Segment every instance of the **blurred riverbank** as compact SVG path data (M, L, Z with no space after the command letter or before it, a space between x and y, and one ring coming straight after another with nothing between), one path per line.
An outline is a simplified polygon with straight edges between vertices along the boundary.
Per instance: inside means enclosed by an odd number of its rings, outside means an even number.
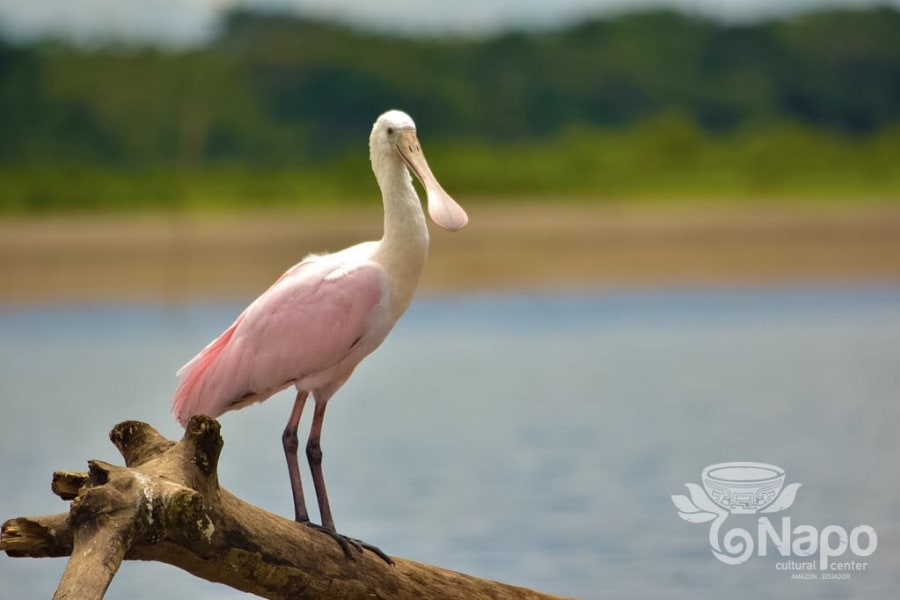
M570 289L699 285L714 286L900 281L900 206L828 206L768 203L763 207L597 207L573 204L469 205L470 227L455 235L432 227L432 252L421 287L427 293L492 289ZM259 215L171 216L63 216L0 219L0 304L138 301L170 303L219 298L249 298L263 291L278 275L309 252L334 250L381 235L381 212L374 208L354 211L279 212Z

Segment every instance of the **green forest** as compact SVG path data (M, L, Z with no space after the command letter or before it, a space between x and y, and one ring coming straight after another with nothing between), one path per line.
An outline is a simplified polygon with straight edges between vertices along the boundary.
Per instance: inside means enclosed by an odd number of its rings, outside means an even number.
M76 46L48 39L22 45L0 40L0 214L90 210L235 209L369 202L376 192L368 165L367 137L373 120L388 107L404 109L416 119L422 144L437 175L454 195L500 201L525 198L610 202L644 200L773 200L898 201L900 190L900 13L886 9L831 11L754 24L728 25L663 10L581 22L562 29L508 32L488 38L414 38L368 32L276 14L228 12L215 39L201 48L175 50L117 45Z

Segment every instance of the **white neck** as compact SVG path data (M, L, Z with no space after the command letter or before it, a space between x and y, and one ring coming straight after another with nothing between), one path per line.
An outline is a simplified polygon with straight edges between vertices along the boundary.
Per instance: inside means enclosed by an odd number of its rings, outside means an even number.
M408 172L400 159L372 163L382 193L384 208L384 233L373 258L385 268L390 280L392 309L397 318L405 311L411 301L427 258L429 239L424 213Z

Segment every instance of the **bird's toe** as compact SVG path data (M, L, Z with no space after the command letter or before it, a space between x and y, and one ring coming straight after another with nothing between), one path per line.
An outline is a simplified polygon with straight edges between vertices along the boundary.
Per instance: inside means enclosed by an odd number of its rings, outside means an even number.
M389 565L394 565L394 561L385 553L377 547L357 539L342 535L329 528L307 521L304 524L318 531L320 531L328 535L338 543L347 558L351 560L357 560L353 550L361 554L365 549L376 555Z

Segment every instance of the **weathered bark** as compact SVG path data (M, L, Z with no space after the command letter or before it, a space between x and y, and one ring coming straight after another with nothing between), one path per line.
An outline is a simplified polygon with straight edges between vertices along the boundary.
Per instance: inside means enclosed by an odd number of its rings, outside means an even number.
M369 552L355 553L351 560L329 536L246 503L218 486L217 463L222 445L218 422L205 417L191 418L183 438L177 443L166 439L146 423L130 421L117 425L109 435L125 460L125 467L90 460L88 473L56 472L51 486L54 493L72 503L68 514L16 518L5 522L0 530L0 549L12 557L70 557L54 598L101 599L123 559L160 561L179 567L194 575L270 599L339 598L530 599L553 598L549 595L398 558L391 566Z

